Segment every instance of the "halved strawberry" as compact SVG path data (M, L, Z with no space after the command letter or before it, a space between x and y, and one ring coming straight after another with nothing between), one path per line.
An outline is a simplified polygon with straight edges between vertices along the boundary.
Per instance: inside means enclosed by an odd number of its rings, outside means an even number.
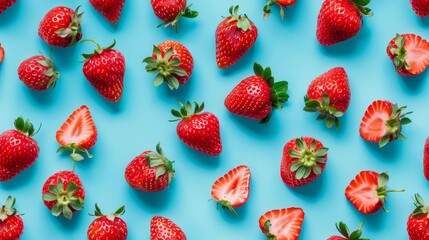
M389 43L386 50L389 57L391 59L398 74L405 76L416 75L422 73L426 69L429 64L429 42L417 35L413 34L397 34Z
M242 206L248 200L250 188L250 181L251 173L249 168L245 165L241 165L233 169L217 180L215 182L212 187L211 196L212 194L213 199L225 209L229 209L231 211L238 217L238 213L233 208Z
M387 199L387 194L390 192L403 192L403 189L397 190L386 190L389 179L388 173L379 173L372 171L361 171L350 183L345 190L345 196L353 205L359 212L366 214L374 213L383 208L384 212L389 212L383 207Z
M400 107L396 104L392 104L391 102L383 100L376 100L368 107L363 117L361 122L359 131L362 138L368 141L373 142L379 142L379 146L380 148L384 146L389 142L398 139L404 140L406 137L401 133L402 129L402 125L405 125L411 123L411 120L405 116L413 112L402 113L402 111L406 109L406 106Z
M97 138L97 130L91 115L87 106L83 105L73 112L56 133L56 138L58 142L61 146L56 152L61 152L67 150L73 151L70 156L74 164L74 162L83 160L84 158L80 153L84 153L89 157L87 158L92 158L92 155L87 151L95 145Z
M0 64L2 62L4 58L4 52L5 54L4 49L1 44L0 42Z
M287 208L272 210L267 212L259 218L259 227L269 240L297 240L299 237L301 231L301 227L304 219L304 211L300 208Z

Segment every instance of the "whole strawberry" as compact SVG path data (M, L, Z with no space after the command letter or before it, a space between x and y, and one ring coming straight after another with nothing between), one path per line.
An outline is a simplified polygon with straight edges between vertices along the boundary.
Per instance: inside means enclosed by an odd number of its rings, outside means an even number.
M192 74L194 66L194 63L192 55L186 47L180 43L176 41L165 41L158 45L153 47L153 52L152 56L146 58L142 61L147 64L145 68L148 73L157 73L157 74L153 82L153 86L158 86L165 82L171 90L178 88L189 80Z
M267 4L263 7L264 15L263 16L265 20L270 14L271 12L270 6L273 5L278 5L280 9L280 15L283 21L284 17L284 7L287 7L292 5L295 4L296 0L268 0Z
M25 60L19 65L18 70L18 76L21 81L28 87L33 90L38 91L46 90L50 88L54 88L59 77L60 73L56 71L55 66L51 58L41 53L40 55L33 56Z
M2 63L4 59L5 52L3 47L2 46L0 42L0 63Z
M128 235L127 224L119 217L125 213L125 206L122 206L117 210L113 213L106 215L102 213L98 205L99 204L95 204L95 210L94 214L89 215L98 217L90 224L88 228L87 233L88 240L126 240Z
M238 15L239 5L235 6L231 6L229 10L230 15L221 22L218 26L215 33L216 41L216 61L219 68L223 69L228 68L240 60L243 56L254 44L258 35L258 30L254 24L250 21L246 15Z
M371 9L365 6L371 1L369 0L324 0L321 7L318 17L316 35L318 40L321 45L326 46L347 40L355 36L360 31L362 24L362 15L367 16L372 16Z
M255 63L254 68L255 76L251 76L243 80L229 93L224 102L225 107L232 113L252 119L261 120L260 123L267 123L270 119L273 107L282 110L283 102L287 101L289 97L287 93L288 85L287 81L274 82L274 77L271 76L271 70L269 67L264 69L259 64Z
M428 14L429 16L429 1L425 0L410 0L410 3L414 12L420 17L422 18L427 16Z
M82 54L85 59L85 62L83 66L83 72L86 78L97 91L106 99L111 102L118 102L122 96L123 90L123 83L125 71L125 59L121 52L120 52L112 48L116 45L116 40L109 46L105 48L100 47L98 43L92 40L84 40L87 41L91 41L97 45L97 49L94 49L94 53L90 54Z
M46 207L51 211L52 215L56 217L62 215L68 219L71 219L74 212L82 210L84 203L85 195L85 191L82 183L78 175L73 172L69 171L61 171L54 174L47 179L44 184L42 190L42 198Z
M429 42L417 35L413 34L397 34L389 43L386 50L387 54L392 61L393 64L397 73L403 76L408 76L421 74L426 69L429 64Z
M198 16L198 12L190 9L191 5L186 6L187 0L173 0L175 1L167 0L151 0L151 4L154 12L157 17L163 21L163 23L159 24L158 27L164 26L165 27L171 26L175 28L176 32L178 31L178 22L181 17L190 18L195 18Z
M3 13L3 12L14 4L15 4L17 0L1 0L0 3L0 14Z
M14 207L16 199L10 196L8 196L7 200L0 210L0 239L5 240L18 240L22 236L24 228L24 224L22 219L17 211Z
M326 239L329 240L370 240L366 238L361 238L362 233L363 221L359 227L360 228L350 233L350 231L346 224L344 222L340 221L339 223L336 223L336 227L339 232L340 232L342 236L334 235Z
M8 130L0 134L0 182L4 182L13 178L26 169L33 165L37 158L40 150L36 141L31 138L39 131L35 131L33 125L27 120L25 121L22 117L18 117L14 123L16 130Z
M429 207L425 205L423 198L418 194L415 194L414 200L415 202L414 204L416 208L414 210L409 216L407 222L407 230L409 238L409 240L429 240L429 231L426 230L429 228Z
M157 192L162 190L166 188L170 183L172 179L175 175L175 171L173 167L173 162L167 159L164 155L159 143L158 143L156 147L156 152L152 151L146 151L132 160L128 165L125 170L125 178L128 184L134 189L146 192Z
M204 108L204 102L200 105L194 102L195 106L193 111L192 104L188 101L186 106L179 102L181 106L180 111L174 109L171 111L172 115L179 119L174 120L170 120L170 122L179 121L176 129L179 139L188 146L193 149L204 153L211 156L218 156L222 151L222 146L220 134L219 120L215 115L209 112L201 112Z
M284 146L280 169L280 174L284 183L290 187L295 188L305 185L313 181L321 175L325 168L327 157L328 148L325 148L321 142L316 139L309 137L302 137L300 138L292 139Z
M305 104L304 111L311 112L319 112L318 120L325 120L326 126L330 129L334 124L338 130L340 126L340 119L347 110L351 99L351 94L346 71L341 67L336 67L324 73L312 81L308 87L307 94L304 98Z
M185 240L187 239L184 232L183 231L179 226L169 219L164 217L159 216L155 216L151 219L150 226L150 240Z
M125 0L89 0L89 1L94 8L99 12L110 22L114 24L117 23L121 15L121 13L125 3Z
M39 25L38 34L48 45L52 46L61 47L65 47L72 46L82 38L81 24L82 13L78 12L80 6L73 10L70 8L63 6L59 6L53 8L46 14L42 20Z

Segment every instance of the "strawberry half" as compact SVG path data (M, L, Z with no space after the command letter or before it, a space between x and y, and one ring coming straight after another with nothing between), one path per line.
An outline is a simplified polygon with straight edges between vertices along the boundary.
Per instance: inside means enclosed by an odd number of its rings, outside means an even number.
M263 18L265 19L270 15L271 11L270 6L273 5L278 5L280 9L280 15L283 21L284 17L284 7L287 7L292 5L295 4L296 0L268 0L267 4L265 5L263 9L264 13Z
M95 9L100 13L110 22L114 24L117 23L121 15L121 13L125 3L125 0L89 0L89 1L94 8Z
M423 161L423 169L425 178L429 181L429 137L428 137L425 142L424 146Z
M328 238L327 240L370 240L366 238L361 238L362 233L363 221L360 225L359 229L355 230L354 231L350 233L350 231L346 224L344 222L340 221L339 223L336 223L336 227L339 232L340 232L342 236L339 236L335 235Z
M429 240L429 214L428 216L429 211L429 207L425 205L423 198L419 194L415 194L414 199L414 204L416 208L414 210L409 216L407 222L407 229L409 240Z
M429 1L425 0L410 0L410 3L414 12L420 17L422 18L425 17L429 15Z
M24 224L22 219L17 211L14 207L16 199L11 196L8 196L5 203L0 210L0 239L5 240L18 240L22 236L24 228Z
M128 233L127 225L120 216L125 213L125 206L122 206L117 210L113 213L106 215L102 213L97 203L95 205L95 210L94 214L89 215L97 217L94 221L92 221L88 228L87 233L88 240L126 240Z
M79 153L85 153L89 159L93 156L87 151L95 145L97 138L97 130L89 110L87 106L83 105L71 114L56 133L56 138L61 147L58 148L57 152L60 152L68 150L72 151L70 157L73 161L73 169L74 167L74 162L81 161L85 158Z
M411 123L411 120L405 116L413 112L402 113L406 108L406 106L399 108L397 104L393 104L389 101L377 100L370 104L370 105L365 112L361 122L359 131L362 138L368 141L373 142L378 142L380 148L384 146L389 142L398 139L404 140L406 137L401 133L402 129L402 125L405 125Z
M250 183L251 173L249 168L245 165L241 165L231 170L223 176L216 180L212 186L211 194L214 200L219 204L225 209L232 211L237 217L238 215L234 208L239 207L243 205L247 202L249 196L250 190Z
M4 58L4 56L5 52L3 47L2 46L0 42L0 63L3 62Z
M350 201L357 210L362 213L367 214L375 213L382 208L386 213L387 211L384 206L387 199L387 194L390 192L403 192L403 189L399 190L387 190L387 186L389 178L388 173L379 173L372 171L361 171L350 183L345 190L345 194L346 198Z
M151 219L150 226L150 240L185 240L187 239L184 232L183 231L179 226L169 219L161 216L155 216Z
M269 211L260 217L259 222L259 226L262 231L269 240L297 240L300 234L302 225L304 218L304 211L300 208L283 208Z
M46 90L50 88L54 88L59 77L60 77L60 72L56 71L55 66L51 58L47 56L40 53L40 55L33 56L23 61L19 66L17 71L19 79L28 87L33 90L38 91Z
M413 34L397 34L389 43L386 50L389 57L391 59L397 73L403 76L418 75L425 71L425 70L429 64L429 42L417 35Z

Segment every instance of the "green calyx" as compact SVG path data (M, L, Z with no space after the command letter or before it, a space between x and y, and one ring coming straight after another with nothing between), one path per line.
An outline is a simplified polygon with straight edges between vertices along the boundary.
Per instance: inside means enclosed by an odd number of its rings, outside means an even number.
M366 7L370 2L372 0L351 0L351 2L360 13L361 15L366 16L373 16L373 13L370 8Z
M314 140L311 141L309 148L302 138L296 138L295 140L298 151L293 149L288 151L289 156L298 160L292 163L290 167L290 171L295 173L295 179L299 180L307 178L312 172L317 175L320 175L322 172L322 168L317 163L323 164L326 160L326 155L328 151L328 148L322 147L317 150L316 149L317 142Z
M181 107L180 110L172 109L170 113L178 119L170 120L168 121L172 122L178 121L184 119L188 119L193 116L201 112L204 108L204 101L200 106L198 103L194 102L194 109L189 101L185 104L187 105L183 105L180 101L179 103Z
M146 160L148 164L151 168L156 168L155 172L156 174L155 178L156 180L161 176L162 176L166 173L168 173L168 182L170 183L173 177L174 179L175 175L175 171L173 167L173 165L174 161L170 161L169 159L165 157L162 148L161 149L160 144L159 142L156 146L156 152L151 152L146 155Z
M229 201L225 200L219 200L221 201L217 201L217 209L220 204L222 207L222 209L226 209L230 211L237 217L238 217L238 214L232 206L232 205Z
M191 10L190 7L193 5L191 4L184 9L178 13L178 14L173 21L162 23L157 26L158 28L163 26L166 27L170 26L174 27L175 31L178 32L178 22L181 17L190 18L195 18L199 15L198 11Z
M14 122L15 129L22 133L28 136L28 137L32 137L37 134L40 130L41 129L41 125L40 123L39 128L36 132L33 125L28 119L26 120L25 121L23 117L18 117Z
M398 34L397 33L394 42L396 46L389 45L389 49L390 53L394 56L394 61L393 59L394 64L397 69L406 68L404 69L409 70L411 68L407 61L406 62L407 51L404 46L404 45L406 38Z
M45 55L40 52L40 53L44 58L44 60L39 60L36 62L43 66L49 68L42 74L44 75L51 78L47 85L47 88L54 88L56 84L56 81L59 79L60 75L60 74L57 70L56 72L55 66L51 58L50 57Z
M288 86L288 82L286 81L275 82L274 78L272 75L271 68L269 67L265 68L265 69L259 64L255 62L253 68L255 75L261 77L266 81L270 88L271 94L271 106L280 110L282 109L283 105L283 103L288 101L289 95L287 94ZM267 116L260 121L261 124L265 124L269 122L272 112L272 110Z
M48 202L52 201L56 201L56 203L53 207L51 211L52 215L56 217L61 214L65 217L70 220L73 214L71 208L78 211L83 209L84 200L78 196L74 196L76 192L78 192L81 188L76 186L76 183L72 181L68 182L65 191L64 189L64 185L61 179L58 178L57 186L53 185L49 185L49 193L43 194L43 200Z
M80 7L80 5L76 8L75 12L75 16L70 16L72 21L68 27L57 30L56 33L59 37L66 38L71 37L71 40L69 46L70 46L74 45L77 41L77 35L81 33L82 32L80 24L82 19L83 12L81 13L78 12Z
M351 233L350 233L349 229L345 223L341 221L335 225L337 229L346 239L351 240L370 240L366 238L361 238L362 230L362 229L364 222L361 223L359 229L356 230Z
M59 147L57 150L57 153L65 151L72 151L72 154L71 152L70 157L73 162L73 172L75 169L75 163L84 160L84 156L81 154L79 153L84 153L88 158L92 158L94 156L90 154L86 148L80 147L75 144L76 143L71 143L66 146Z
M188 76L188 73L183 69L179 67L181 63L180 59L176 57L172 57L174 50L172 47L163 54L158 47L154 46L153 49L153 53L155 56L155 58L151 56L144 59L143 62L147 64L145 68L148 73L157 73L157 74L152 84L156 87L160 85L164 82L166 82L168 86L171 90L178 89L180 85L177 76L181 77Z
M391 112L392 112L390 117L386 122L385 126L387 130L387 133L381 138L379 142L379 146L380 148L384 146L390 141L398 139L399 139L403 140L407 138L401 133L402 129L402 125L404 125L408 124L412 122L406 115L408 115L412 113L413 112L402 113L402 111L406 109L406 106L400 107L399 108L397 104L393 104Z
M4 205L1 207L0 212L0 219L1 221L5 221L9 216L23 215L24 214L19 214L15 208L14 207L14 206L16 202L16 198L12 197L13 196L8 196Z
M394 190L387 190L387 186L389 179L387 172L385 172L378 175L378 186L376 190L376 194L377 196L380 200L383 206L383 210L386 212L388 212L388 211L384 206L385 203L387 199L387 194L390 192L402 192L406 191L404 189Z
M95 44L97 47L98 48L94 49L94 52L89 54L82 54L82 55L84 58L83 62L91 58L92 56L101 54L104 50L108 49L112 49L115 45L116 44L116 40L114 39L113 43L110 46L103 48L95 41L91 39L84 39L86 40L82 40L81 43L87 42L91 42Z
M416 193L414 197L414 204L416 208L415 209L413 212L412 216L413 218L417 218L424 215L429 218L429 214L428 216L429 211L429 207L425 205L423 198L418 194Z
M307 95L304 98L305 106L303 110L307 112L318 112L320 113L318 117L317 116L317 120L325 120L326 127L331 128L335 125L336 129L340 129L340 123L339 118L343 116L344 112L338 110L330 105L330 98L328 94L324 93L322 99L322 103L321 103L317 100L315 100L309 99Z
M94 214L88 214L91 216L101 217L105 217L111 221L114 221L115 218L120 216L124 214L125 212L125 207L124 205L119 208L113 213L107 215L103 214L97 203L95 205L95 209Z
M235 5L237 6L232 6L229 8L230 18L226 23L226 24L230 24L232 22L236 21L236 25L238 29L240 29L245 32L245 31L253 29L252 28L251 23L246 14L242 15L238 15L239 5Z
M270 234L270 230L269 230L272 225L270 220L266 220L268 221L265 221L264 225L264 229L265 235L266 236L268 240L277 240L277 237L271 233Z
M277 0L268 0L267 4L265 5L263 9L264 13L263 17L264 19L268 18L268 17L271 13L271 11L270 6L275 4L279 6L280 10L280 14L282 21L284 18L284 9L282 5L280 4L278 4Z

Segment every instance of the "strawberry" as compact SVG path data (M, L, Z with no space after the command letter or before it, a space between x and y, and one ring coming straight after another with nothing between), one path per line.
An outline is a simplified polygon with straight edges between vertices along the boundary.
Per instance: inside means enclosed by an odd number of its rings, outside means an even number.
M186 47L180 43L176 41L165 41L158 45L153 47L153 52L152 56L148 57L142 61L148 64L145 68L148 73L158 73L153 82L153 86L158 86L165 82L171 90L178 89L180 85L182 85L188 81L192 74L194 66L194 63L192 55Z
M429 137L428 137L425 142L424 146L423 161L423 166L424 174L425 178L429 181Z
M24 228L24 224L22 219L17 211L14 207L16 199L10 196L8 196L7 200L0 210L0 239L5 240L18 240L22 236Z
M244 165L240 165L231 170L223 176L216 180L212 186L211 194L214 200L224 208L229 210L233 212L237 217L238 215L234 208L239 207L243 205L247 202L249 196L250 190L250 183L251 173L249 168Z
M170 183L172 179L175 175L175 171L173 167L174 162L167 159L164 155L159 143L158 143L156 147L156 152L148 150L144 152L140 155L133 159L128 165L125 170L125 178L128 184L134 189L146 192L157 192L162 190L166 188Z
M0 182L4 182L13 178L26 169L33 165L37 158L40 150L36 141L31 138L41 129L35 132L33 125L28 120L24 121L23 117L18 117L14 123L16 130L8 130L0 134Z
M155 216L151 219L150 226L150 240L186 240L186 238L185 234L181 228L172 221L170 219L160 216Z
M334 124L338 130L340 126L340 122L339 118L346 112L349 106L351 94L346 71L341 67L335 67L324 73L312 81L308 87L307 94L304 98L305 104L304 111L311 112L319 112L318 120L326 120L326 127L331 128Z
M181 17L191 18L195 18L198 16L198 12L190 9L192 4L186 6L186 0L177 0L173 1L169 0L151 0L151 4L154 12L157 17L164 22L160 24L156 27L160 27L162 26L166 27L171 26L175 28L176 32L178 31L178 27L177 23Z
M363 221L361 224L359 228L360 229L354 230L351 234L349 230L349 229L345 223L341 221L342 222L337 223L336 226L337 230L341 233L342 236L339 236L335 235L328 238L326 239L329 240L370 240L366 238L361 238L363 223Z
M51 58L41 53L40 55L33 56L23 61L19 66L17 71L19 79L28 87L33 90L38 91L46 90L50 88L54 88L59 77L60 73L56 71L55 66Z
M98 217L93 221L91 223L88 228L87 233L88 240L126 240L128 235L127 224L119 217L125 213L125 206L122 206L117 210L113 213L106 215L102 213L98 205L99 204L95 204L95 210L94 214L89 215Z
M122 96L123 88L123 82L125 71L125 59L121 52L120 52L112 48L116 45L116 41L106 48L101 48L99 44L92 40L84 40L94 42L97 46L97 47L92 54L82 54L85 59L83 70L84 75L94 88L108 101L115 102L119 101Z
M413 34L397 34L389 43L386 50L389 57L391 59L397 73L403 76L408 76L420 74L426 69L429 64L429 42L417 35Z
M3 13L3 12L14 4L15 4L17 0L1 0L0 3L0 14Z
M304 219L304 211L300 208L295 208L293 207L291 208L276 209L267 212L259 218L259 226L262 231L269 240L297 240L299 237L301 231L301 227Z
M287 101L289 97L287 93L288 85L287 81L274 82L274 77L271 76L271 69L268 67L264 69L258 63L254 63L254 68L255 76L251 76L243 80L229 93L224 102L225 107L232 113L253 119L260 120L260 123L267 123L270 119L273 108L282 109L283 105L282 103Z
M72 46L82 38L82 33L80 24L83 13L78 12L80 6L75 9L74 11L70 8L63 6L59 6L53 8L46 14L42 20L39 25L38 34L49 46L64 47Z
M357 210L362 213L367 214L375 213L382 208L386 213L387 211L384 206L387 199L387 194L390 192L403 192L403 189L399 190L386 190L389 177L387 173L379 173L372 171L361 171L350 183L345 190L345 194L346 198L350 201Z
M222 146L220 134L219 120L215 115L209 112L201 112L204 108L204 102L200 105L195 102L194 112L192 112L192 104L188 101L186 106L179 102L181 106L180 111L174 109L171 111L172 115L179 119L173 120L169 122L180 121L176 128L179 139L188 146L193 149L204 153L211 156L218 156L222 151Z
M300 138L292 139L284 146L280 169L280 174L283 181L288 186L293 188L305 185L313 181L321 175L324 170L326 165L328 148L324 147L322 143L316 139L309 137L302 137Z
M2 46L0 42L0 63L3 62L4 58L4 56L5 52L3 47Z
M65 217L70 220L74 212L82 210L84 202L85 196L85 191L82 183L78 175L71 171L61 171L54 174L47 179L44 184L42 190L42 196L45 206L51 211L52 215L56 217L61 214Z
M426 0L410 0L410 3L414 12L420 17L422 18L428 16L429 14L429 2Z
M265 20L270 14L271 12L270 6L273 5L278 5L280 9L280 15L283 21L284 17L284 8L282 7L287 7L292 5L295 4L296 0L268 0L267 4L263 7L264 15L263 16Z
M70 156L74 163L83 160L84 158L80 153L84 153L90 158L94 157L87 151L95 145L97 138L97 130L89 110L87 106L83 105L71 114L56 133L56 138L61 147L58 148L57 152L60 152L68 150L72 151Z
M372 16L371 9L365 6L371 1L369 0L325 0L322 4L318 17L316 35L318 40L321 45L326 46L347 40L355 36L360 31L362 24L362 15L367 16Z
M110 22L114 24L117 23L121 15L121 13L125 3L125 0L89 0L89 1L94 8L95 9L99 12Z
M402 130L402 125L405 125L411 123L411 120L405 116L413 112L402 113L406 108L406 106L399 108L397 104L392 104L391 102L383 100L376 100L369 106L365 112L361 122L359 131L362 138L368 141L373 142L379 142L379 146L380 148L384 146L389 142L398 139L398 138L402 140L406 138L401 132Z
M414 200L415 202L414 204L416 208L415 209L409 216L407 222L407 230L409 238L409 240L429 240L429 230L428 232L429 224L429 207L425 205L423 198L418 194L415 194Z
M245 15L238 15L239 5L235 6L231 6L229 10L230 15L221 22L217 27L215 36L216 40L216 61L219 68L224 69L231 66L240 60L243 56L254 44L258 35L258 30L251 20Z

